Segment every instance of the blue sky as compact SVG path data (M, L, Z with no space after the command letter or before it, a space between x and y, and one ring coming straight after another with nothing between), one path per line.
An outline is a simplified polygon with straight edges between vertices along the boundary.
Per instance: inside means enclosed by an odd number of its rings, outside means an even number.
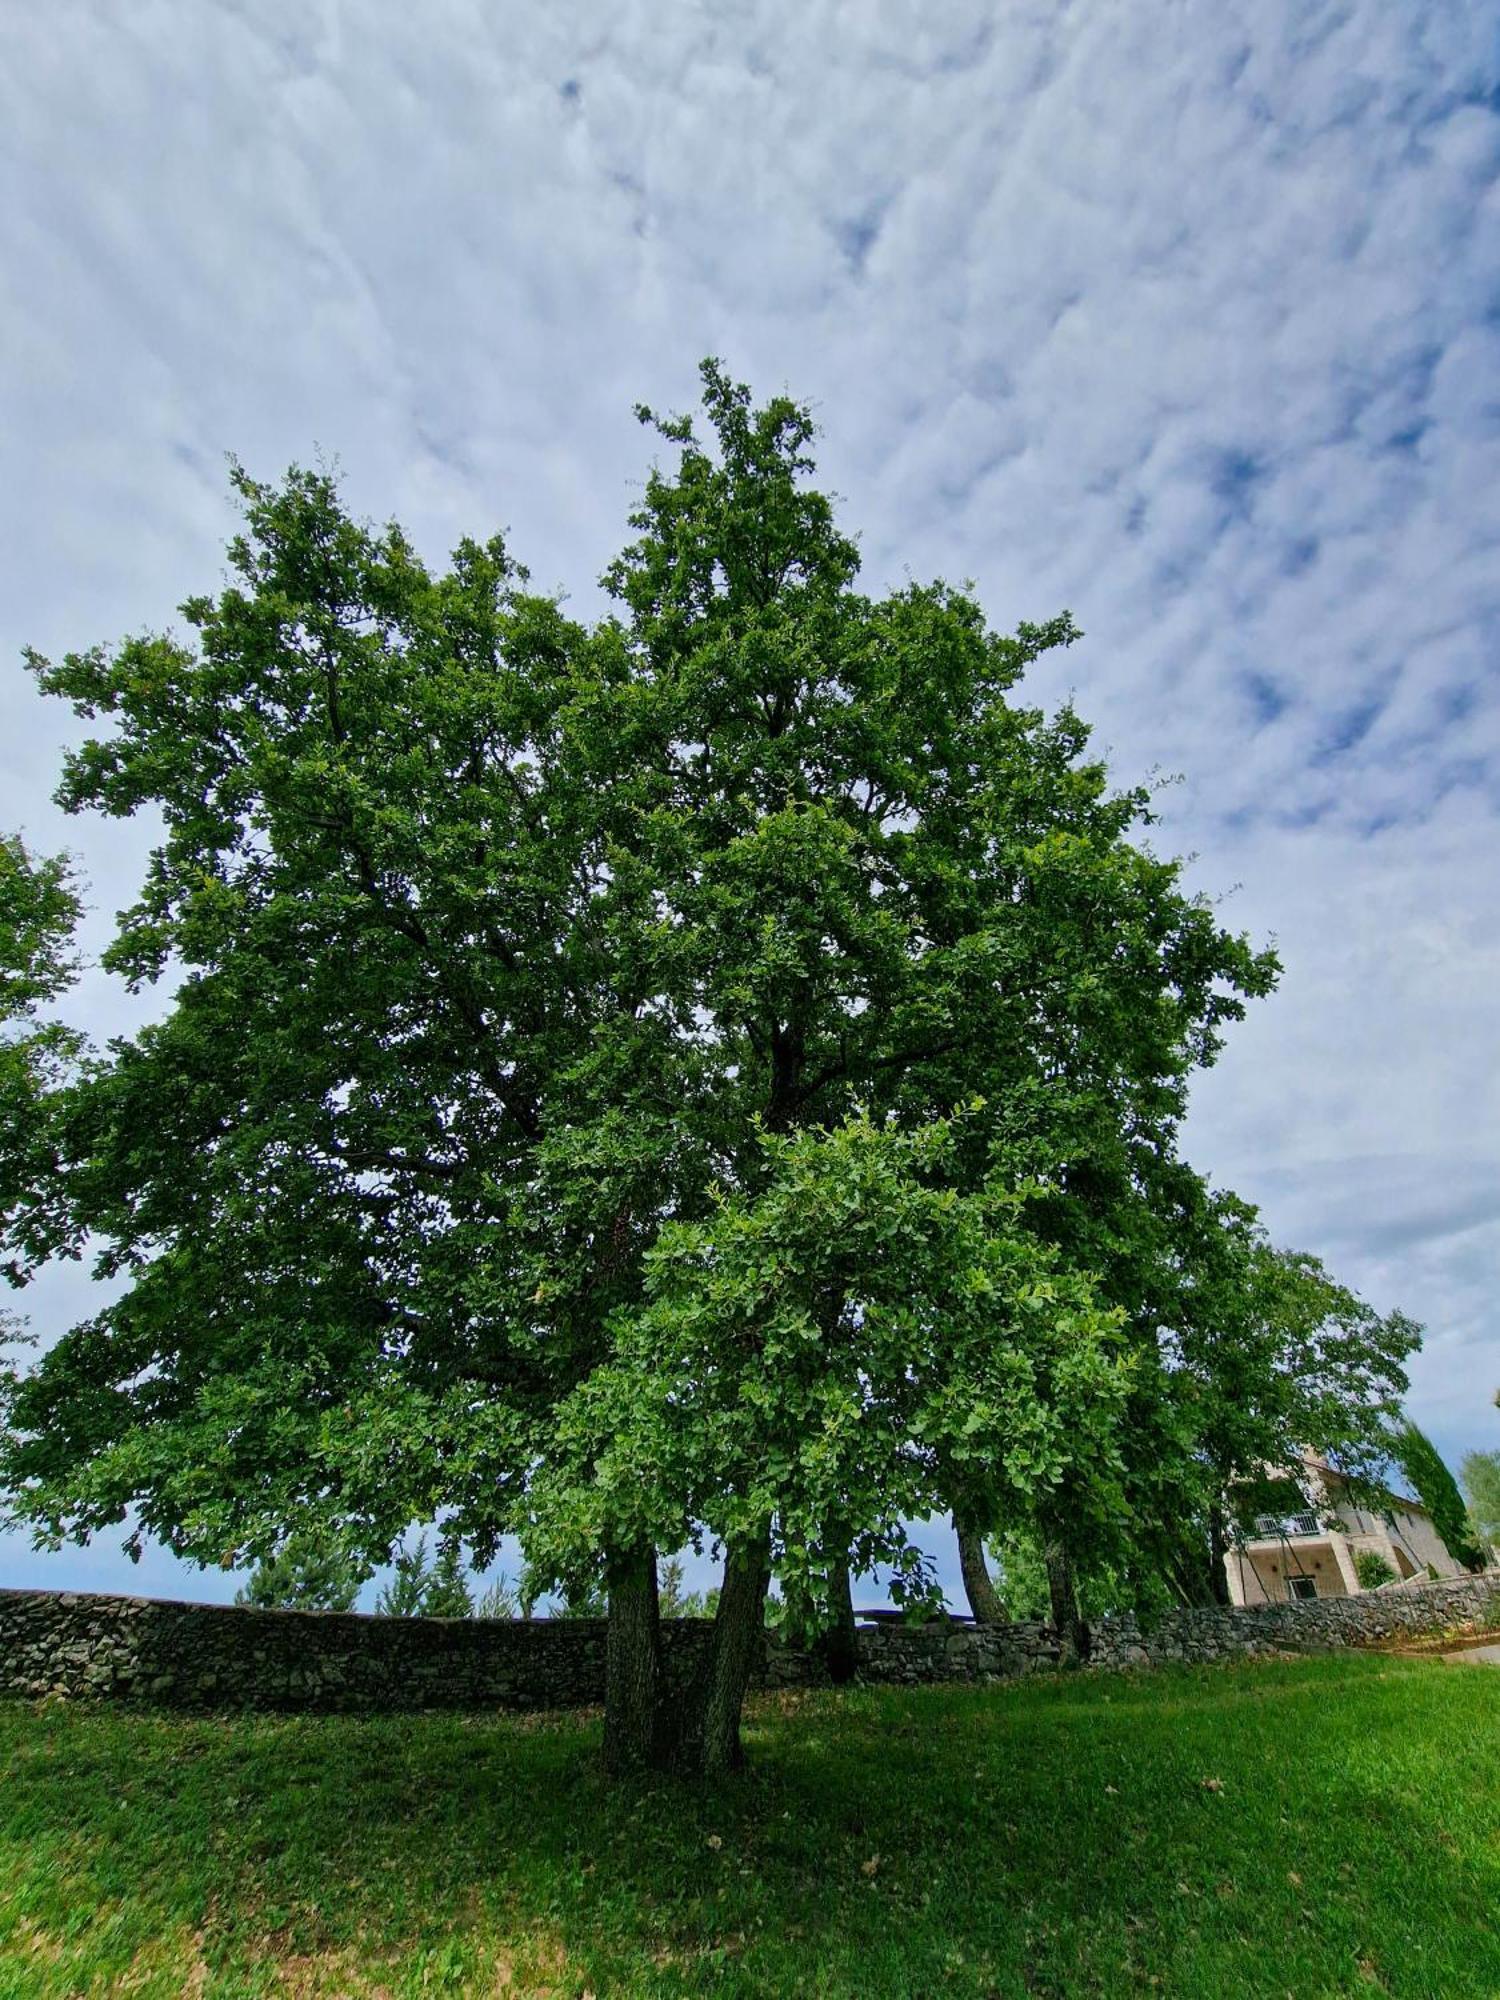
M1236 924L1279 943L1286 975L1198 1088L1187 1139L1195 1163L1259 1203L1280 1240L1314 1250L1381 1307L1400 1304L1430 1328L1411 1403L1448 1455L1500 1445L1500 1067L1495 1054L1500 967L1500 26L1490 8L1190 0L1170 11L1091 4L644 5L345 7L340 0L61 0L11 13L0 80L0 262L9 280L0 365L0 820L79 854L92 887L94 945L139 873L147 831L64 822L48 802L69 718L38 703L17 663L24 643L55 652L167 623L184 595L215 585L231 520L223 454L267 476L318 451L339 461L355 508L401 521L430 555L501 526L539 582L589 607L645 463L633 403L690 403L697 357L713 351L764 393L786 387L818 408L824 480L844 497L873 588L935 573L973 581L999 626L1072 608L1087 638L1035 681L1039 699L1074 694L1124 778L1170 773L1159 834ZM46 1558L0 1537L0 1579L219 1594L231 1586L151 1555L134 1571L112 1547ZM83 1307L77 1272L39 1285L28 1308L44 1340ZM100 1034L131 1024L142 1010L90 975L78 1016Z

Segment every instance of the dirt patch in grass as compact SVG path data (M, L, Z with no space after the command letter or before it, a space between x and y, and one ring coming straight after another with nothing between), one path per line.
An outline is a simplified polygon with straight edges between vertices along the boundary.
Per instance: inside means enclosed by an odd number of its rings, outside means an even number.
M1420 1658L1500 1644L1500 1628L1467 1624L1441 1633L1394 1643L1378 1649L1395 1657Z

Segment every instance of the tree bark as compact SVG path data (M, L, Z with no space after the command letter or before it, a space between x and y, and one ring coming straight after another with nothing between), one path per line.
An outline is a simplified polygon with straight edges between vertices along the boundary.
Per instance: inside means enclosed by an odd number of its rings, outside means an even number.
M994 1587L985 1558L983 1536L977 1527L966 1517L955 1514L954 1519L962 1577L970 1608L977 1623L983 1625L1003 1624L1007 1621L1006 1609Z
M1044 1546L1044 1553L1052 1612L1052 1620L1058 1641L1058 1665L1060 1670L1070 1670L1078 1667L1088 1656L1090 1650L1088 1629L1079 1612L1072 1561L1063 1543L1055 1537L1049 1537Z
M1222 1509L1215 1506L1210 1509L1209 1528L1209 1541L1210 1585L1213 1603L1227 1607L1231 1602L1226 1556L1229 1548L1226 1520Z
M645 1549L619 1557L611 1564L609 1576L604 1753L605 1769L614 1775L659 1767L663 1754L661 1665L655 1550Z
M739 1730L743 1704L759 1649L763 1644L765 1596L769 1581L769 1534L728 1549L705 1679L696 1701L687 1706L675 1760L682 1769L715 1777L740 1768L744 1762Z
M830 1679L835 1685L842 1685L853 1679L857 1666L856 1639L850 1572L846 1556L835 1550L828 1573L830 1619L823 1635L823 1652Z

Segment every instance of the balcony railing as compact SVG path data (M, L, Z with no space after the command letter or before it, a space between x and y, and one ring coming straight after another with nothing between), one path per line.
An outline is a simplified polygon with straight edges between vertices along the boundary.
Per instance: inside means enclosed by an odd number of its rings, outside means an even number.
M1316 1512L1303 1512L1282 1517L1270 1515L1257 1516L1254 1524L1256 1536L1268 1538L1317 1535L1324 1531Z

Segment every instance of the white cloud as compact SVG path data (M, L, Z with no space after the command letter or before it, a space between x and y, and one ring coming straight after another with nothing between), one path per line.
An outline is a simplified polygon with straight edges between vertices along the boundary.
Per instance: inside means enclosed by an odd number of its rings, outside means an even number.
M1191 1127L1196 1155L1266 1204L1277 1229L1435 1326L1415 1402L1451 1450L1495 1440L1480 1392L1500 1379L1495 1225L1460 1228L1495 1164L1496 816L1500 798L1500 480L1497 476L1500 76L1482 12L1275 0L1256 9L880 4L491 7L445 0L419 8L62 0L9 21L0 103L8 309L1 323L0 653L83 644L168 620L187 591L213 585L229 520L221 453L269 474L318 447L340 458L356 506L401 519L429 551L503 524L538 579L589 602L645 461L632 403L690 403L696 357L714 350L764 391L787 385L819 405L828 482L845 495L876 586L912 572L975 577L997 623L1073 608L1089 637L1036 684L1077 696L1126 775L1181 769L1161 833L1210 889L1243 880L1236 916L1284 939L1288 976L1204 1085ZM2 818L81 847L106 913L130 893L140 842L60 822L46 802L68 718L42 710L12 663L0 670ZM87 1011L102 1026L118 1004L96 982Z

